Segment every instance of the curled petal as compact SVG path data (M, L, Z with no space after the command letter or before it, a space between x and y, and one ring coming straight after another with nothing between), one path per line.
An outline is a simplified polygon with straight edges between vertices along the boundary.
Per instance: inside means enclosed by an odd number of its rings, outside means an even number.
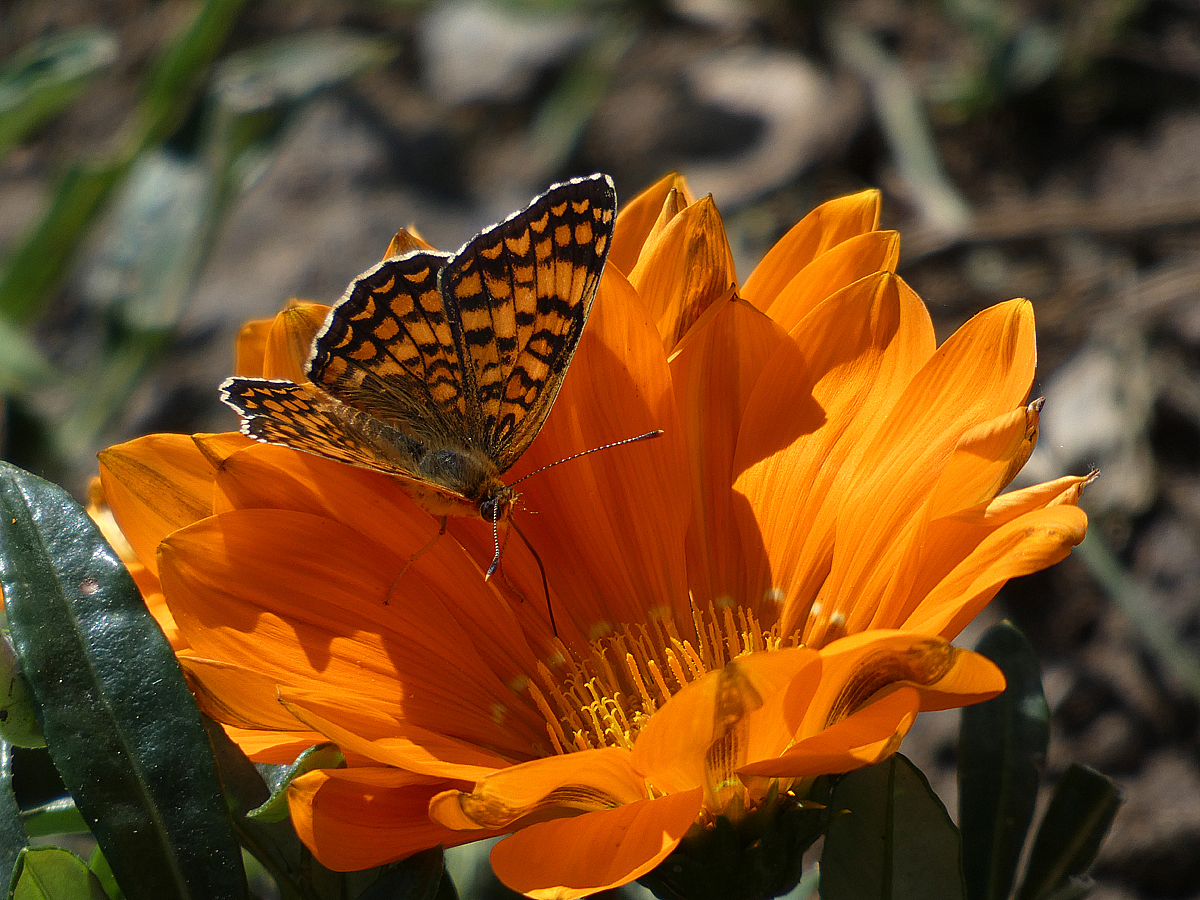
M696 201L683 176L672 173L643 191L621 208L617 218L607 264L614 266L627 277L634 269L648 237L657 224L663 220L665 209L667 222L681 209Z
M818 689L808 702L798 734L804 736L816 734L861 709L881 692L907 685L917 690L922 710L965 705L987 699L1003 690L1004 680L998 669L986 657L955 647L936 635L897 631L872 630L842 638L821 650L822 676Z
M1059 504L1048 508L1033 511L1006 524L992 532L938 584L929 591L902 624L906 628L953 637L968 623L1009 579L1041 570L1062 560L1086 535L1087 515L1075 505Z
M966 431L947 462L933 491L926 514L929 518L934 519L991 499L1010 482L1025 464L1036 445L1041 400L1029 405L1005 412Z
M300 383L308 380L305 370L317 332L324 323L330 308L326 305L294 301L276 316L267 338L262 365L262 377L287 380Z
M293 824L298 835L322 864L333 871L348 872L370 868L405 858L417 852L440 844L451 846L481 838L478 833L463 834L446 829L425 815L430 799L446 787L446 783L390 768L378 767L359 767L350 769L317 770L300 776L289 786L288 803Z
M668 352L672 351L690 327L710 305L726 294L736 282L735 267L722 221L710 197L706 197L686 208L673 218L657 236L649 241L628 279L644 302Z
M779 756L745 766L738 773L743 776L787 777L795 778L850 771L873 764L895 753L915 718L919 708L918 692L910 687L902 686L869 703L852 714L814 735L800 739Z
M274 317L248 321L240 329L236 339L234 374L249 377L262 377L267 339L275 320Z
M702 790L695 790L632 803L616 808L529 825L498 843L490 853L494 872L508 887L538 900L570 900L626 884L644 875L666 858L677 846L701 811Z
M706 808L720 811L732 797L731 788L737 785L734 773L748 761L774 756L787 746L801 720L781 714L783 695L798 692L811 694L821 674L818 653L805 647L742 655L682 689L654 714L638 736L633 749L633 766L656 791L677 792L703 786L706 792Z
M646 799L646 788L633 768L629 752L618 748L603 748L543 758L501 769L479 780L471 792L448 792L436 798L430 807L430 816L452 829L505 829L521 818L532 815L538 818L575 812L608 809Z

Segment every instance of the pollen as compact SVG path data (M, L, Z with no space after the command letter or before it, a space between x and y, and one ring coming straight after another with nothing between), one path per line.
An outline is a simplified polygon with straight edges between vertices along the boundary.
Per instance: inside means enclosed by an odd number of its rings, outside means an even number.
M765 631L751 610L719 603L704 610L694 609L687 636L681 634L672 618L657 618L643 624L626 625L606 630L606 635L590 641L589 652L577 652L560 643L557 669L539 663L537 677L528 684L529 695L546 722L547 732L556 754L606 747L631 749L640 730L668 699L687 685L741 655L795 645L796 635L783 641L776 625Z

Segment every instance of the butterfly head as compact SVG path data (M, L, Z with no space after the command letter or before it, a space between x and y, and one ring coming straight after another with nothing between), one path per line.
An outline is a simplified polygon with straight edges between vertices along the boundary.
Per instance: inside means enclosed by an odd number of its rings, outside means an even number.
M516 501L520 495L510 487L497 479L494 484L489 485L485 494L479 503L479 513L481 518L494 524L506 522L513 510Z

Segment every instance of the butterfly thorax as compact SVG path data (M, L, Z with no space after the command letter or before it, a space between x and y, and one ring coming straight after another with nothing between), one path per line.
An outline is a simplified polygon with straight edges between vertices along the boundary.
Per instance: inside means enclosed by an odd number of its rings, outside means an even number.
M469 448L457 449L442 448L427 451L417 462L417 475L431 483L441 485L454 485L463 498L473 506L480 517L488 521L504 522L510 513L515 492L504 483L496 466L484 451ZM436 498L420 497L428 511L435 515L462 515L463 511L452 498L446 497L440 504Z

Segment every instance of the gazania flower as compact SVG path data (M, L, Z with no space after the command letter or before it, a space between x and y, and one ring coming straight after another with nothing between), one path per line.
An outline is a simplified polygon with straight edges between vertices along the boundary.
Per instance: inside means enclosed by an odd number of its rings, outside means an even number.
M333 740L346 755L346 767L307 773L292 783L288 800L298 833L324 864L339 871L366 868L433 846L508 834L492 851L493 868L508 885L533 897L576 898L644 876L673 852L689 830L722 815L736 818L819 775L871 764L894 752L918 711L968 704L997 694L1004 682L991 662L948 643L1009 578L1051 565L1082 539L1087 520L1075 504L1085 478L1072 478L1000 495L1034 446L1039 404L1026 405L1035 363L1030 304L1017 300L980 313L939 348L923 303L894 273L897 237L877 230L878 196L870 192L824 204L788 233L740 287L712 199L693 202L682 181L667 179L622 211L596 306L546 427L509 475L509 482L579 451L660 427L664 437L575 459L523 481L515 519L544 564L558 630L552 632L538 564L522 542L506 541L498 577L482 577L492 555L492 528L482 521L451 519L448 534L389 477L232 434L144 437L101 454L104 491L136 555L160 583L187 649L178 651L200 700L256 760L282 762L317 741ZM270 322L248 325L239 344L240 373L295 379L326 308L296 303Z

